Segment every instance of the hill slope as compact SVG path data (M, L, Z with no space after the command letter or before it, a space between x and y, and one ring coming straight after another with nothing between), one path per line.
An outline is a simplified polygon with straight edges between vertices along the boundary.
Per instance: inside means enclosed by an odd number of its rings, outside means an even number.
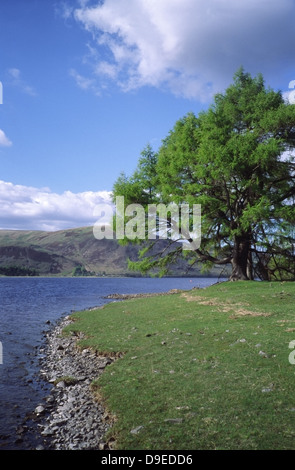
M93 236L92 226L79 228L49 232L42 231L0 230L0 274L13 275L19 275L26 274L70 276L75 272L79 275L88 272L97 275L117 276L137 274L128 270L128 258L134 261L138 258L138 246L129 244L125 246L120 246L117 240L98 240ZM173 275L185 275L186 264L179 263L173 271ZM200 275L199 269L195 269L190 272L190 276ZM213 271L212 276L220 273Z
M96 274L119 275L128 273L127 262L127 258L136 259L137 252L132 246L121 247L116 240L98 240L93 236L92 227L83 227L81 228L57 231L58 232L0 230L0 267L16 266L35 270L41 275L71 275L78 266L82 266L88 271Z
M98 240L94 237L92 227L83 227L53 232L17 230L0 230L0 274L11 275L43 275L67 276L88 274L113 276L132 275L139 275L128 270L128 259L134 261L138 259L139 246L130 244L122 246L115 240ZM173 270L173 275L180 276L185 275L187 266L185 261L177 264ZM201 276L197 267L190 271L189 276ZM211 276L219 276L220 270L216 269L211 272ZM159 243L165 244L165 239Z

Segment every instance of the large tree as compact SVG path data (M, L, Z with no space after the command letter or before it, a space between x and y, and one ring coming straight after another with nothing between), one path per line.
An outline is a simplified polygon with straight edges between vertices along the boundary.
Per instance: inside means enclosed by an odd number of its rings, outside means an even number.
M178 121L161 146L157 156L153 153L152 174L157 175L153 186L148 187L149 179L143 161L152 163L145 156L141 162L141 169L130 178L115 184L114 195L131 194L134 188L134 197L128 197L128 202L147 203L159 200L167 204L173 202L177 204L200 204L202 209L202 231L201 246L189 253L188 263L200 262L209 265L232 265L231 280L247 280L258 276L263 279L280 278L295 278L294 228L295 168L292 152L295 146L295 106L285 102L281 93L265 87L263 77L259 75L253 78L241 68L235 75L233 82L223 94L216 95L210 108L196 116L190 113ZM158 266L165 267L178 256L183 256L183 252L175 241L171 239L171 248L149 256L145 247L145 258L135 266L145 270Z

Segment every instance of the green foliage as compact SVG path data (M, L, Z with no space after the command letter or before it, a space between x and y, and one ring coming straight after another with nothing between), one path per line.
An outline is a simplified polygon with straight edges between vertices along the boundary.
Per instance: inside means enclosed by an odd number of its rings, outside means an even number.
M294 227L295 215L294 201L295 193L295 165L291 150L295 148L295 106L285 103L281 93L265 87L262 75L253 78L241 68L235 74L233 84L222 94L216 95L210 108L196 116L192 112L177 121L173 129L164 140L151 166L157 176L151 185L146 169L147 155L139 164L139 168L129 180L119 179L114 188L114 194L127 195L127 203L136 202L145 205L154 201L195 204L202 204L202 245L190 257L202 262L224 265L232 263L232 279L252 279L255 275L267 280L278 274L280 278L295 278ZM168 266L173 257L170 251L158 255L158 267ZM149 259L151 269L156 267L156 258L153 254ZM147 262L137 264L139 269L147 270ZM174 246L176 256L184 256L178 248Z
M134 203L145 205L156 201L155 193L158 185L158 179L156 171L157 159L157 154L152 149L150 145L147 145L145 149L141 152L141 156L134 174L129 177L123 172L120 175L114 185L113 190L113 200L115 201L115 196L124 196L125 200L125 206Z
M93 276L96 274L93 272L89 271L83 266L77 266L74 270L72 275L75 277L76 276Z

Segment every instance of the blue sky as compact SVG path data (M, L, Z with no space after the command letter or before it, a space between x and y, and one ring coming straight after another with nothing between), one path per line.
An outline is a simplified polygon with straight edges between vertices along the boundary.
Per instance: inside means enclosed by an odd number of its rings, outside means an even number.
M197 114L211 103L214 93L224 90L230 83L237 68L242 65L252 74L263 73L267 85L287 93L291 81L295 79L295 2L291 0L178 0L41 0L0 0L0 78L3 88L3 102L0 107L0 229L38 229L53 230L93 224L94 220L93 212L98 203L108 201L113 184L122 170L129 174L135 169L140 153L148 143L156 150L179 118L191 110Z

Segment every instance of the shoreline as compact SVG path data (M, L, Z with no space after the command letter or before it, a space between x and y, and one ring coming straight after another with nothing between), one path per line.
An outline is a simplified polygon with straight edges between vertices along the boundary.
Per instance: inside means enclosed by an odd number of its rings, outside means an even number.
M105 442L105 435L112 425L113 419L104 408L103 404L91 389L92 382L100 376L106 367L118 358L111 356L101 356L89 349L80 350L77 346L77 340L84 338L82 333L70 336L62 336L62 332L65 327L74 321L70 314L59 319L44 334L44 343L39 352L43 356L40 360L39 380L45 382L48 387L52 386L51 390L27 417L37 423L38 433L43 443L37 446L36 450L112 450L111 443ZM156 293L148 293L122 294L115 293L107 295L105 299L116 301L122 301L131 299L170 295L180 293L183 289L170 289L172 290ZM95 306L84 309L88 311L103 308L103 306ZM193 290L201 288L195 286Z
M89 349L79 350L76 345L81 335L65 337L61 336L62 330L72 321L70 315L63 318L51 329L46 334L46 344L42 352L46 356L42 359L39 374L42 380L52 385L51 391L35 409L32 414L37 425L44 444L38 446L37 450L109 450L108 444L104 441L104 437L111 425L111 418L91 390L91 383L101 375L107 365L113 362L116 358L99 356Z
M59 319L48 331L44 332L45 345L39 350L43 357L40 361L39 378L52 388L49 393L27 418L37 423L38 433L43 441L35 450L111 450L110 445L104 439L105 435L112 425L112 418L104 408L102 403L96 398L91 388L91 382L102 374L106 366L118 359L112 356L100 356L88 349L79 350L76 345L78 340L83 338L82 334L63 337L62 330L73 321L70 314ZM173 289L169 291L156 293L120 294L109 294L103 298L118 301L180 293L180 289ZM89 311L104 307L102 306L96 306L85 309Z
M103 439L112 425L112 418L104 408L102 404L91 389L91 383L101 375L106 367L118 358L111 356L101 356L89 349L80 350L77 346L77 340L84 338L82 333L72 336L62 336L63 329L73 321L70 314L59 319L49 330L44 333L45 345L39 352L44 356L40 361L39 375L41 380L52 386L50 392L28 417L36 422L43 443L35 450L112 450L111 445ZM112 293L103 298L115 301L122 301L137 298L142 298L169 295L184 292L180 289L170 289L172 290L156 293L146 293L124 294ZM96 306L85 309L89 311L102 308L103 306ZM197 286L192 289L199 289Z
M162 292L148 293L144 293L126 294L122 294L116 293L110 294L104 297L104 299L117 300L129 300L135 298L144 298L151 297L162 296L180 293L184 291L181 289L170 289L172 290ZM199 288L195 288L193 289L197 289Z
M70 314L59 319L44 335L45 346L39 351L44 357L40 361L39 378L53 387L50 392L28 417L37 423L40 435L43 442L36 450L111 450L110 445L103 438L112 425L112 418L91 390L91 383L101 375L106 367L118 358L111 356L101 356L88 349L79 350L76 345L78 340L83 338L82 334L63 337L62 330L73 321ZM130 294L109 294L103 298L116 301L165 295L181 292L177 289L173 289L167 292ZM104 307L102 306L96 306L85 309L89 311Z

